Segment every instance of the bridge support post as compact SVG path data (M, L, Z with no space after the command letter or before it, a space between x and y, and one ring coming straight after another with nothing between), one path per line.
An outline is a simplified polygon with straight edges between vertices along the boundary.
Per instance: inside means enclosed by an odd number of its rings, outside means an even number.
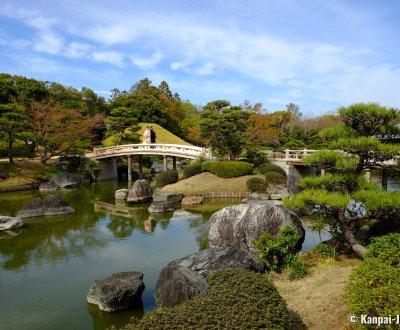
M142 155L139 155L138 158L139 174L139 178L142 179L143 177L143 170L142 168L143 166L142 161L143 163Z
M387 191L388 182L388 178L387 169L383 168L382 171L382 190Z
M176 156L174 156L172 157L173 161L173 170L177 171L176 170Z
M167 165L167 156L165 155L163 155L163 168L165 172L168 168Z
M371 169L366 169L365 171L365 175L367 182L371 182Z
M128 160L128 166L127 164L128 168L127 170L128 182L130 188L130 184L132 180L132 160L131 155L129 155L127 156Z
M118 177L117 166L116 162L116 158L107 158L105 159L101 159L97 161L100 166L100 170L96 180L100 181L102 180L117 179Z

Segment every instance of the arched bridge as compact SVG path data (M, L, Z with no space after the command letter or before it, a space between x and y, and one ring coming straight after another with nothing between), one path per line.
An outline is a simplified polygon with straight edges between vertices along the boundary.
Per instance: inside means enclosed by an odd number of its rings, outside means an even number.
M207 148L188 145L168 144L127 144L101 148L95 148L89 157L96 159L100 165L101 170L100 171L98 180L111 179L117 177L116 157L127 156L128 160L128 181L131 181L132 156L138 156L139 170L139 175L142 176L142 156L147 155L163 155L163 167L166 171L168 162L168 158L172 158L172 163L173 169L176 169L176 158L178 157L190 159L194 159L201 157L208 159L212 159L211 151Z
M93 153L93 157L97 159L101 159L113 157L135 155L160 155L172 157L179 157L191 159L195 159L201 156L207 158L211 158L211 151L207 148L203 148L189 145L167 144L129 144L127 145L120 145L109 147L102 148L98 148L94 149Z

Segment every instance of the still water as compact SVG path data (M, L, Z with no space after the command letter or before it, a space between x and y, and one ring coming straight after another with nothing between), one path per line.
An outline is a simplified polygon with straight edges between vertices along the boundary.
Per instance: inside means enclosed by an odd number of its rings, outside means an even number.
M14 231L0 234L0 329L5 330L58 329L105 329L110 326L123 327L132 316L141 317L143 313L155 307L153 293L160 270L169 262L205 248L207 243L203 233L205 226L213 211L228 205L239 204L240 200L224 200L206 205L207 210L198 211L178 209L173 213L152 218L147 211L148 205L137 206L115 205L114 193L116 189L126 188L115 182L103 182L98 184L77 189L60 191L56 194L77 210L71 215L31 218L26 220L24 227ZM96 307L86 303L86 295L93 281L121 271L139 271L144 273L145 290L142 296L143 308L122 312L108 313L102 312ZM0 214L14 216L26 204L41 194L37 191L0 193ZM310 249L327 236L307 231L306 238L303 248Z

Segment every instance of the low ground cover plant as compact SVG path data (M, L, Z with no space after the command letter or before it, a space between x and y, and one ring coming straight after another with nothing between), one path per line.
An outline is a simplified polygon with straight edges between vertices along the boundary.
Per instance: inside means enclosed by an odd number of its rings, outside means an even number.
M129 325L126 329L161 329L166 330L171 329L227 329L231 330L240 329L291 329L291 321L285 301L279 294L275 287L265 275L254 273L248 270L238 269L228 269L211 275L208 280L212 289L211 294L197 297L180 305L170 308L161 307L145 315L142 320Z

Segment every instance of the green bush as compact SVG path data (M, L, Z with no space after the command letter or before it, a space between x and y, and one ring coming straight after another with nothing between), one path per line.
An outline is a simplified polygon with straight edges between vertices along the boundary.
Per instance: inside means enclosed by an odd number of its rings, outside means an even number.
M156 184L158 187L162 187L169 184L176 183L178 180L178 173L174 170L167 170L158 174L158 175L156 178Z
M267 186L268 186L266 180L260 177L254 177L247 180L246 185L249 191L252 192L261 192L266 190Z
M334 259L337 257L337 253L335 249L332 245L323 243L321 243L314 247L312 251L320 257L324 259Z
M183 171L183 178L186 179L190 177L194 176L200 173L201 173L201 166L196 164L190 164L186 166Z
M219 162L203 162L201 170L202 172L207 171L211 172L219 177L226 178L237 177L252 174L252 165L249 163L241 161L221 161Z
M56 165L57 166L53 166L49 167L43 171L38 175L38 179L46 181L49 180L55 175L63 172L62 168Z
M211 286L211 294L196 297L180 305L170 308L161 307L146 314L141 321L129 325L127 329L141 330L146 329L172 329L227 329L231 330L240 329L291 329L291 321L285 301L279 294L274 286L265 275L254 273L248 270L238 269L228 269L211 275L208 280Z
M281 173L273 171L265 173L265 176L267 183L276 184L286 184L286 176Z
M263 152L256 148L248 148L245 153L245 158L247 162L251 163L254 167L258 167L258 166L266 161L266 156Z
M364 260L359 266L354 269L346 286L345 290L351 312L357 315L365 314L372 317L375 316L380 317L391 316L400 314L400 247L400 234L393 233L388 235L373 239L368 249ZM371 329L378 327L365 326L365 328Z
M266 174L270 172L276 172L281 174L286 177L286 173L284 169L277 165L276 165L269 163L262 163L258 168L258 172L262 174Z
M296 230L288 226L282 226L279 237L274 236L267 232L264 232L259 239L253 242L259 252L260 259L265 263L269 270L277 271L279 272L286 269L289 269L289 279L293 279L299 277L303 277L308 274L307 268L297 254L298 242L301 236Z

